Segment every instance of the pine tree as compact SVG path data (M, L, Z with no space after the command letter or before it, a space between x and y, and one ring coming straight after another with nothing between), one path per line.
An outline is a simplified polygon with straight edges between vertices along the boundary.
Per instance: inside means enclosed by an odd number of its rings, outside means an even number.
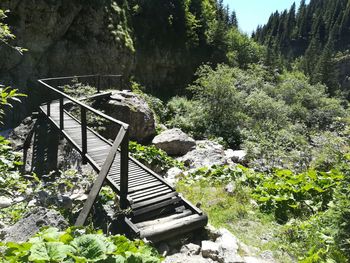
M337 78L337 74L333 60L333 52L334 44L332 39L329 39L329 40L324 48L322 53L317 63L314 75L314 81L316 82L320 82L326 85L328 89L328 92L331 96L335 94L339 86Z
M238 22L236 14L237 13L233 10L230 17L230 26L237 28L238 28Z

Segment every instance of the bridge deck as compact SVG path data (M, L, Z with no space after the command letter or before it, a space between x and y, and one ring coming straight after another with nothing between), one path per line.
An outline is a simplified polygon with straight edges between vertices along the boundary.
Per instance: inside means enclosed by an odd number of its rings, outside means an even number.
M133 158L129 157L128 164L128 185L127 198L129 206L131 209L131 214L124 219L134 234L142 238L146 237L154 241L158 241L167 238L205 226L207 222L207 216L183 198L160 176ZM86 159L92 166L99 173L113 144L91 129L89 127L86 134L87 142L87 152ZM80 121L66 111L64 111L64 130L60 129L62 133L73 145L81 154L82 151L82 130ZM119 194L120 192L120 153L119 150L107 175L107 180L111 187ZM60 106L58 101L52 101L50 113L48 116L46 104L40 107L42 113L44 113L57 128L60 128Z

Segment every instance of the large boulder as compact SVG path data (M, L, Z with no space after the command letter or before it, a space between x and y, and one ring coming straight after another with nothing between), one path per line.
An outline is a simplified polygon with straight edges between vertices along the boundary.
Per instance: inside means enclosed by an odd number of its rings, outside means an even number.
M105 111L107 115L124 122L129 124L129 131L130 139L135 140L139 142L148 142L156 135L155 120L154 115L152 111L149 107L147 103L141 96L136 94L129 91L114 91L106 103L101 104L101 109ZM105 132L103 132L103 135L109 138L113 139L116 137L119 126L114 124L108 124Z
M180 156L185 154L189 151L196 145L195 140L179 129L178 128L174 128L172 129L166 130L161 133L154 138L152 142L155 146L165 151L167 154L175 156Z
M218 143L208 140L201 140L196 142L196 146L195 149L189 152L185 155L177 159L183 162L189 167L194 169L199 168L204 166L221 165L227 164L228 160L225 154L224 147Z
M62 230L68 227L68 223L60 213L54 210L47 209L43 207L37 207L28 212L14 225L4 229L1 232L0 240L1 238L6 242L12 241L13 242L24 242L39 231L43 227L47 226L56 227Z

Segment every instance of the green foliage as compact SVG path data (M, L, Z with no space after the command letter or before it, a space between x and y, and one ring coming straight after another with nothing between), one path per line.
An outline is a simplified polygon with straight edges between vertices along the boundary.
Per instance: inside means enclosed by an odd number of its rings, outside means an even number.
M248 219L251 214L255 215L254 219L249 219L255 223L261 222L260 228L264 231L274 223L272 218L264 218L268 221L260 221L265 217L259 214L273 215L277 223L285 225L274 225L273 239L279 245L269 242L269 249L282 249L293 255L298 256L300 262L308 263L313 262L346 262L350 254L349 201L349 170L350 165L348 155L345 155L337 165L327 172L318 170L310 170L297 174L289 170L276 170L269 173L259 173L239 165L235 166L216 166L197 169L182 178L178 185L178 189L184 193L186 197L202 203L204 211L209 212L209 217L215 225L229 227L236 225L231 229L255 246L258 238L254 228L240 232L236 226ZM233 192L224 194L223 187L230 183L233 187ZM252 197L260 208L260 213L253 212ZM252 237L246 235L253 231Z
M176 127L180 128L185 132L189 133L197 138L203 135L205 131L206 125L204 115L200 102L192 100L188 100L188 99L184 97L180 97L176 96L171 99L167 104L168 113L166 125L170 127Z
M11 48L11 49L15 49L17 51L21 54L25 51L26 51L26 49L19 47L15 47L9 44L9 41L15 39L15 36L11 31L8 25L2 22L7 16L6 17L6 13L8 13L8 10L3 11L5 10L0 9L0 45L3 44Z
M156 251L151 247L140 240L130 241L126 237L119 235L106 237L99 232L92 232L85 229L68 228L66 231L60 231L56 228L47 228L42 230L33 237L28 242L22 243L17 243L9 242L0 244L5 249L0 252L1 257L0 262L6 263L15 262L82 262L126 262L154 263L161 262L161 259Z
M26 193L27 188L34 183L22 177L20 170L22 166L21 157L21 153L15 152L13 151L9 141L4 138L5 137L0 136L0 190L1 196L10 198L14 198ZM0 218L2 222L7 223L11 223L17 221L25 210L26 205L19 203L13 203L10 207L6 208L2 208L0 211Z
M336 153L332 154L330 141L335 144L337 149L343 148L347 142L346 135L342 133L346 126L348 113L343 106L348 104L340 99L328 97L325 86L319 84L310 85L306 76L299 72L294 72L277 75L272 75L263 67L255 65L246 70L220 65L214 69L208 66L203 66L197 71L198 78L188 89L195 94L192 100L175 97L167 104L169 113L167 124L172 127L179 127L197 137L214 137L223 138L226 143L232 147L244 147L247 151L251 166L261 170L270 170L277 167L301 171L313 166L330 166L336 162ZM330 153L329 158L325 158L326 153ZM323 143L321 138L328 138Z
M169 156L162 150L155 147L154 145L146 146L141 145L135 142L129 142L129 149L131 156L152 169L161 172L165 172L169 169L173 167L177 167L182 168L184 167L183 163L177 161Z
M26 95L21 93L19 93L17 89L13 89L10 87L5 87L2 85L0 85L0 94L1 98L0 105L0 124L2 124L1 118L2 119L4 115L4 110L6 106L10 107L11 108L13 107L11 101L21 102L19 98L20 97L26 97Z

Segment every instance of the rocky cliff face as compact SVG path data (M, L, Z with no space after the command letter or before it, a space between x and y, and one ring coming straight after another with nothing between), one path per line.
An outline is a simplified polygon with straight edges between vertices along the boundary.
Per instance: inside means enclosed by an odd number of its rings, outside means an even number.
M43 77L99 73L116 73L128 76L134 66L134 49L128 26L125 12L122 7L115 2L107 1L36 0L25 1L17 0L1 0L0 8L4 10L11 10L6 21L10 26L17 38L12 44L29 49L22 55L5 45L0 45L0 78L2 82L20 88L26 93L30 95L30 104L26 104L26 110L39 103L43 93L36 83L36 79Z
M47 91L41 89L36 80L41 77L49 77L100 73L105 74L111 73L124 75L126 79L132 75L150 91L166 96L182 88L191 81L194 71L202 61L201 55L196 55L185 46L186 36L184 35L185 25L181 23L170 25L167 20L171 16L172 8L169 14L162 11L165 7L161 6L159 10L154 10L150 7L142 9L137 15L134 11L135 8L147 4L140 1L107 0L1 0L0 5L1 10L10 10L6 21L17 38L10 44L28 49L23 55L5 45L0 44L0 81L4 84L9 84L17 88L29 95L27 101L21 107L21 114L15 113L5 122L13 126L40 103L45 99ZM160 19L152 19L158 15L154 13L159 12ZM156 25L150 25L148 21L156 21ZM164 23L158 23L162 19L166 19Z

